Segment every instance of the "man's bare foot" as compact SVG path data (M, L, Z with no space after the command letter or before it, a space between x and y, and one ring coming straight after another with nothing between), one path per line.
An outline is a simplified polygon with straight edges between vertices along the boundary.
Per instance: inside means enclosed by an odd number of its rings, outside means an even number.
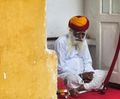
M77 91L84 91L85 90L84 85L79 86L81 87L76 88Z
M80 87L69 90L71 96L74 97L78 97L80 92L81 91L85 91L85 89L83 85L80 86Z
M74 97L78 97L79 93L77 89L72 89L70 90L69 91L71 96Z

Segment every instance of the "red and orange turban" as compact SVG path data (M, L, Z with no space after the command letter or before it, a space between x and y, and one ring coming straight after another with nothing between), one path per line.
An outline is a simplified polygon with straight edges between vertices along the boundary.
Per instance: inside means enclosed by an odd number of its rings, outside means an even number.
M68 26L72 29L76 31L86 31L88 29L89 25L89 19L88 21L87 17L83 16L76 16L72 17L69 21L69 22Z

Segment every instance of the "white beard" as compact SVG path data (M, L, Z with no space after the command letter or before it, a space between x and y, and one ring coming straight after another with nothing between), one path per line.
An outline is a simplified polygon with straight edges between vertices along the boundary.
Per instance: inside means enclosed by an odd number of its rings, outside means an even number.
M74 40L73 42L72 40L73 47L74 45L76 50L81 50L83 46L83 42L82 41L78 41Z
M76 49L79 53L80 50L84 48L84 40L82 41L77 41L73 35L71 31L69 35L69 40L68 41L69 43L68 44L70 53L73 49Z

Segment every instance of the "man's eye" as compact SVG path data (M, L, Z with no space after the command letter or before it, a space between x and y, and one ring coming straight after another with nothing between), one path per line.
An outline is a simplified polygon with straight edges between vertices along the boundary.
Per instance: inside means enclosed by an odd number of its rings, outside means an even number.
M86 33L82 33L83 37L85 34Z
M74 32L75 35L78 35L80 33Z

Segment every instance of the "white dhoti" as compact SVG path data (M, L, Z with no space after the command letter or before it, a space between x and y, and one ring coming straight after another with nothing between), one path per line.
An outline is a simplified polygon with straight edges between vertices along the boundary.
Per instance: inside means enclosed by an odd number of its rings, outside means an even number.
M103 70L95 70L93 76L93 80L89 83L84 83L84 82L80 76L75 74L69 73L64 73L58 76L60 77L67 80L67 85L68 89L71 89L81 87L79 86L84 85L84 88L89 91L95 89L100 89L101 86L104 81L104 80L106 76L107 72Z

